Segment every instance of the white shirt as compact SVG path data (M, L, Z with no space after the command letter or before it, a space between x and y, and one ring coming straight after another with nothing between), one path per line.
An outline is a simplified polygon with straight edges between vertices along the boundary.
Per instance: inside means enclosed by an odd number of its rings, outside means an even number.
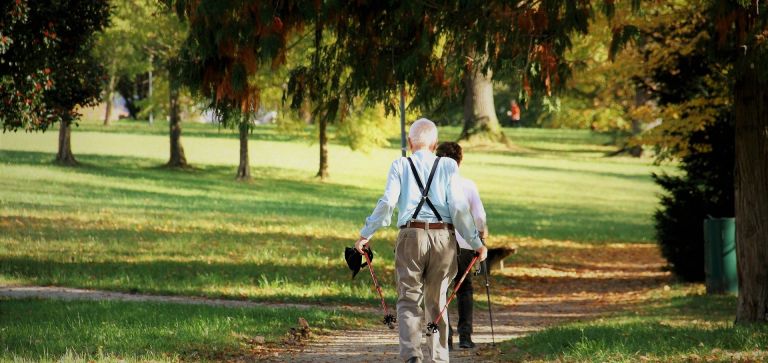
M443 222L453 224L456 231L466 237L467 243L475 249L482 246L478 231L473 221L468 200L462 189L457 164L453 159L442 157L435 173L429 193L429 198L435 207ZM415 210L421 198L421 193L417 185L409 164L406 158L399 158L392 163L387 179L385 190L372 213L366 220L365 224L360 232L360 236L370 239L379 228L389 226L395 207L399 210L397 226L402 226L412 219ZM436 158L435 154L425 150L415 152L411 157L422 182L425 186L430 172ZM438 222L437 217L425 203L415 219L427 222Z
M477 230L482 232L486 230L486 215L476 184L472 181L464 177L460 177L459 180L465 195L468 200L471 214L474 220ZM456 238L459 244L460 248L467 249L474 249L466 241L460 233L456 233Z

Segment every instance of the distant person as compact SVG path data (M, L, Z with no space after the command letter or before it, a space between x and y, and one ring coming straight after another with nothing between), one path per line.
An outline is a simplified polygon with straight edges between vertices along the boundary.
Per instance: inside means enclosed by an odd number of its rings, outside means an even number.
M507 113L510 119L510 123L512 127L519 127L520 125L521 110L518 104L515 100L511 100L510 103L510 109Z
M458 308L458 316L457 329L459 336L459 348L474 348L475 344L471 338L473 331L473 288L471 274L464 281L457 292ZM469 203L471 213L482 240L487 236L486 214L476 184L467 178L460 177L460 183ZM454 286L458 283L474 256L473 248L466 241L460 233L456 233L456 238L460 248L458 255L458 272L454 279ZM461 146L455 142L444 142L439 145L436 155L453 159L460 167L463 157L463 152ZM449 346L452 350L453 336L453 329L449 324Z
M434 153L437 146L437 128L431 120L419 119L410 127L408 141L412 156L408 158L402 157L393 162L388 173L385 191L360 232L361 236L354 246L360 254L378 228L389 226L395 206L399 211L397 225L400 229L395 246L395 267L398 295L397 306L400 358L408 362L422 362L421 338L427 323L436 320L447 300L446 294L450 281L457 273L456 255L457 251L456 230L465 237L470 247L480 254L479 261L485 260L488 252L481 240L472 218L468 201L462 190L457 164L453 159L437 157ZM426 338L430 360L436 362L449 362L447 316L443 315L438 325L439 333L430 335Z

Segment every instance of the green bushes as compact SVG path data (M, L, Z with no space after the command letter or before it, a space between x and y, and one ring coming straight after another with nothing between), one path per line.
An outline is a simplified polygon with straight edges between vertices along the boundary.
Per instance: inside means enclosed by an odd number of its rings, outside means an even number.
M704 251L703 220L708 217L734 217L734 132L732 123L726 118L692 134L687 155L682 158L681 165L684 174L679 176L653 174L654 179L666 192L660 199L661 208L654 214L657 241L673 272L685 281L704 281Z

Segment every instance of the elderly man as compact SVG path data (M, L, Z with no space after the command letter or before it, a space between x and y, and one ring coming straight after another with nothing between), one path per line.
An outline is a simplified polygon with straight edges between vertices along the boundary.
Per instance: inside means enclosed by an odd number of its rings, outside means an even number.
M378 228L389 226L395 206L399 211L397 224L400 229L395 248L395 262L398 294L397 309L399 325L400 357L407 362L420 362L423 358L421 347L422 331L426 325L422 318L422 300L425 307L426 321L433 321L440 314L440 310L445 304L448 285L457 273L457 245L455 231L459 232L479 255L479 262L487 258L487 251L474 224L467 199L463 192L456 162L449 158L439 158L434 154L437 144L437 127L428 119L419 119L410 127L408 141L412 157L394 160L388 174L385 191L371 215L367 219L355 247L360 253ZM433 362L449 362L447 316L443 316L438 326L440 332L427 337L428 351Z

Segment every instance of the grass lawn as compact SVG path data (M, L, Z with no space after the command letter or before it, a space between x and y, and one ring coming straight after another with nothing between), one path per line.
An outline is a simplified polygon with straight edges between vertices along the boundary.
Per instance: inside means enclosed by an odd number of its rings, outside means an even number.
M370 213L383 187L386 170L397 151L381 148L365 155L340 146L331 146L331 180L323 183L314 178L316 148L302 141L252 141L251 154L255 178L250 184L233 181L238 142L233 138L185 137L184 142L189 159L197 168L190 171L173 171L158 167L166 156L167 137L151 134L74 132L73 147L83 166L74 169L50 165L56 134L4 134L0 136L0 217L0 280L25 284L58 285L138 292L211 296L260 300L364 303L376 298L365 279L350 280L342 259L343 247L352 244L365 217ZM514 243L515 238L570 240L587 243L651 241L653 235L650 218L656 204L657 189L648 176L655 168L645 160L580 157L560 157L498 153L475 153L468 151L463 172L478 183L488 211L493 243ZM375 241L384 281L392 281L392 242L396 229L386 229ZM394 290L387 289L388 296L394 299ZM572 137L590 135L576 132Z
M56 129L43 134L0 133L0 284L54 285L145 293L219 297L254 300L378 306L376 293L366 278L351 279L342 258L343 247L351 245L383 189L386 170L399 151L396 147L380 148L367 153L354 152L339 144L330 145L331 179L322 183L313 177L317 167L317 146L303 136L284 136L272 127L256 128L250 144L253 182L243 183L233 180L238 158L237 136L228 130L219 131L212 125L187 124L182 142L193 170L175 171L159 167L168 156L167 126L122 122L108 128L86 122L73 132L73 149L82 166L71 169L51 165L56 146ZM658 190L649 173L660 170L647 159L605 158L607 137L582 131L514 129L506 132L519 147L511 151L479 147L467 149L462 173L477 182L489 216L490 246L512 244L519 240L551 240L598 245L611 242L648 243L653 239L651 216L656 207ZM392 248L396 230L391 228L378 233L372 247L377 251L377 272L390 302L395 298ZM84 302L73 307L100 317L109 313L108 305ZM2 309L21 309L24 304L40 304L42 311L57 309L55 302L0 302ZM39 347L6 348L5 353L41 358ZM266 327L280 329L279 323L251 319L248 333ZM91 355L91 340L85 336L72 346ZM152 354L186 350L183 339L173 348L152 348ZM3 325L4 334L22 334L20 325ZM342 327L355 321L316 315ZM227 312L213 309L202 315L221 320ZM141 308L127 303L109 303L129 312ZM172 320L158 317L155 329L163 330ZM44 325L30 325L30 329L46 329L44 318L28 317ZM456 127L440 129L449 138L458 134ZM180 310L182 318L193 320L191 310ZM119 346L108 353L123 354ZM293 323L286 313L275 313ZM202 333L191 328L189 337Z
M49 361L68 360L76 361L89 359L142 361L153 360L167 361L208 359L219 360L250 354L258 355L264 346L259 337L273 342L285 337L290 328L297 326L299 316L313 322L314 331L361 325L359 315L333 311L261 308L232 308L177 304L101 301L21 300L0 300L0 360L25 359Z
M548 329L528 336L503 343L500 350L506 353L500 356L501 360L516 361L616 362L652 361L657 362L688 362L707 361L730 362L738 361L755 362L768 360L768 326L734 326L733 322L737 299L733 296L703 296L703 287L677 286L655 298L655 302L632 312L628 312L590 322L573 323Z

